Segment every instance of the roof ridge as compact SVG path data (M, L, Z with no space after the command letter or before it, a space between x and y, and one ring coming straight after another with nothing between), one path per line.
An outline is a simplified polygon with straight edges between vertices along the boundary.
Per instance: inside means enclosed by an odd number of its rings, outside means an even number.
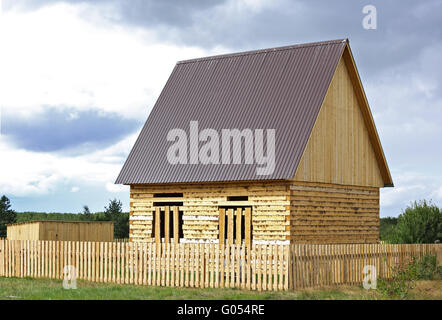
M252 50L234 53L222 54L204 57L181 60L176 63L177 65L180 64L192 63L202 61L216 60L221 59L233 57L245 56L249 55L266 53L271 52L289 50L315 46L319 46L332 44L336 44L344 42L349 42L348 38L343 38L341 39L329 40L291 45L262 49Z

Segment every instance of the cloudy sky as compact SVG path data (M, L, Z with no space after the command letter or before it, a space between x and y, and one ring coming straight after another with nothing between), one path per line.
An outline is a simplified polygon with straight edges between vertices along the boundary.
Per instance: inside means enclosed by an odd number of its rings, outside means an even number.
M92 211L102 210L110 198L118 197L128 210L129 188L113 184L142 126L175 64L179 60L217 54L341 38L349 39L374 117L396 187L381 190L381 216L397 216L411 200L427 198L442 206L442 21L442 1L395 1L239 0L213 1L203 0L175 1L107 0L81 1L3 0L0 21L0 90L1 124L0 147L0 194L6 194L17 211L80 212L83 205L89 205ZM373 4L377 10L377 30L363 29L363 6Z

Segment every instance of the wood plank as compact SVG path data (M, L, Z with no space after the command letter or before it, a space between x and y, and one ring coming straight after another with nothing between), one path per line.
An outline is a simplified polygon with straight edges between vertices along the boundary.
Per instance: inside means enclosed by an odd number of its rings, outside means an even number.
M153 254L152 252L152 256L153 258L152 267L152 273L153 271L152 278L152 285L157 285L157 272L158 268L157 263L158 249L159 245L156 243L152 245Z
M246 288L247 290L251 290L252 289L251 276L252 276L251 269L251 251L252 249L251 244L245 246L246 254L246 273L247 281Z
M175 243L178 244L180 239L179 238L179 207L177 206L175 206L173 210L173 217L174 221L173 222L174 240Z
M166 270L165 269L165 265L166 261L165 260L166 256L166 252L165 243L161 243L159 247L160 247L160 251L161 255L160 254L161 259L160 262L160 266L161 274L160 272L161 278L161 282L160 280L161 286L165 286L166 277L165 274Z
M241 255L240 257L241 244L237 244L236 246L235 259L236 268L235 269L235 274L236 279L235 286L236 288L240 288L241 287L240 278L241 272L240 263ZM238 214L238 211L237 212Z
M257 288L256 284L257 270L257 249L256 244L252 244L251 251L251 267L250 265L251 271L251 290L256 290Z
M230 288L234 288L235 286L235 277L236 255L236 246L237 245L234 244L230 245L230 259L231 257L230 264Z
M130 271L131 267L130 252L131 244L130 242L128 243L123 243L124 253L124 264L125 268L124 277L124 282L125 284L129 284L130 282L130 276L131 272Z
M219 211L219 243L220 245L224 245L225 241L225 221L226 211L224 208L220 208Z
M195 257L195 248L194 246L190 246L190 255L191 259L189 263L190 269L190 284L189 282L190 287L194 287L195 285L195 270L194 266L195 262L194 263Z
M148 263L147 269L148 267L147 276L147 284L148 286L152 286L153 269L154 271L153 265L154 259L153 250L155 246L151 243L148 243L148 259L147 263Z
M242 212L242 208L237 208L236 213L236 233L235 231L236 239L236 244L237 246L241 246L242 241L241 232L241 228Z
M171 285L170 272L170 264L171 257L170 259L171 254L170 249L170 245L167 241L165 244L164 242L165 252L165 281L164 285L166 286L170 286Z
M168 206L165 207L164 224L164 241L167 243L171 242L170 241L170 235L169 231L170 229L170 207Z
M229 244L225 244L225 254L224 258L225 262L225 281L224 283L224 278L222 278L223 284L224 286L222 287L230 288L230 266L231 258L230 260L231 251L231 247Z
M202 244L204 252L204 257L203 255L204 261L204 267L203 271L204 277L204 287L207 288L209 287L209 276L210 278L209 269L209 254L208 250L209 248L209 244Z
M247 207L246 209L245 207L245 245L249 247L250 249L251 243L251 208Z
M186 244L180 244L182 247L184 251L184 285L181 279L180 287L181 286L190 287L192 286L190 282L190 273L189 275L190 269L189 270L190 262L190 250L188 245Z
M268 275L267 271L269 267L269 256L268 247L267 245L263 245L262 255L263 271L262 277L263 277L263 284L262 288L265 292L267 290L268 286Z
M257 258L256 256L257 264L256 270L257 276L257 289L258 291L262 291L263 290L262 281L262 272L263 268L262 255L262 245L256 245L257 251Z
M225 274L226 256L227 256L226 251L227 250L225 244L223 243L219 245L220 254L219 258L220 264L220 288L224 288L225 286Z
M228 209L228 222L227 241L227 245L232 245L233 243L234 234L233 225L234 213L233 209Z
M160 230L160 208L157 207L155 210L155 241L157 245L160 245L161 241Z
M219 288L220 274L220 246L219 244L215 244L214 247L215 255L214 260L215 258L215 277L214 286L215 288Z
M240 278L240 284L242 289L245 289L246 287L246 254L245 252L246 246L240 246L239 248L241 252L240 251L241 259L241 274L237 276Z
M119 284L121 284L121 275L122 271L121 260L121 250L122 244L123 243L119 242L117 243L116 244L116 282Z
M200 257L201 259L200 247L198 243L195 247L195 260L194 258L195 266L195 287L201 287L200 284L200 273L201 275L200 266Z
M179 250L179 266L178 266L180 270L179 279L179 285L180 287L184 287L186 282L188 282L188 265L185 261L189 259L188 258L187 246L184 245L186 244L178 244Z

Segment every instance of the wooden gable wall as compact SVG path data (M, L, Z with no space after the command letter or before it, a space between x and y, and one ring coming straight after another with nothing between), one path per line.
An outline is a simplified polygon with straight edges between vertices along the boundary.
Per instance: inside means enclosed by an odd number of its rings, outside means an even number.
M384 183L364 118L343 56L339 62L335 73L314 126L310 137L294 177L295 181L317 182L347 185L378 187L383 187Z

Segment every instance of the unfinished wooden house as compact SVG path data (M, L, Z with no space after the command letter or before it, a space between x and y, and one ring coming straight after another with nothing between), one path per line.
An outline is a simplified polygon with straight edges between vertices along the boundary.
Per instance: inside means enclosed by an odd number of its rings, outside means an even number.
M379 189L385 187L393 187L393 183L380 141L347 39L344 39L208 57L178 62L150 114L115 183L130 185L130 241L156 241L232 243L376 243L379 239ZM260 146L264 154L269 155L273 145L274 168L263 174L258 172L262 165L257 156L259 138L263 138L265 146ZM212 143L215 136L236 129L240 139L222 139L223 143ZM268 139L272 129L275 139Z

